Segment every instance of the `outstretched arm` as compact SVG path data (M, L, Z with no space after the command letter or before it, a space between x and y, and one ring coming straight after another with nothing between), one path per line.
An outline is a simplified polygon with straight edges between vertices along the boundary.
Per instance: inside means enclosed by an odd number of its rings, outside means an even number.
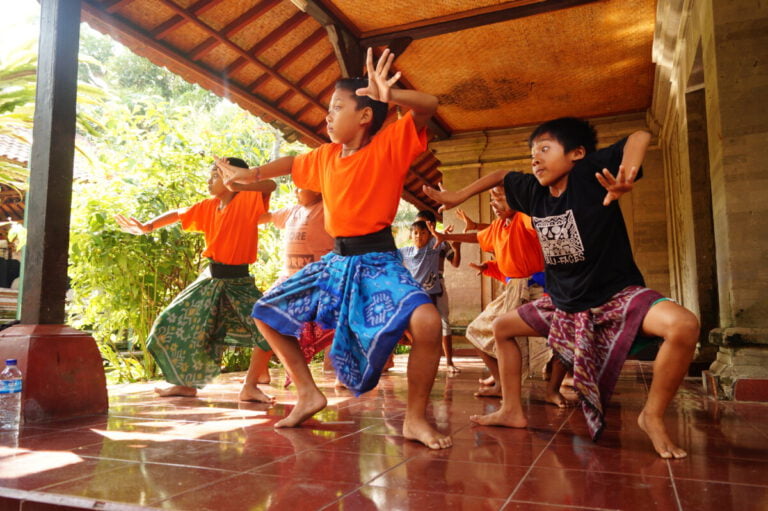
M451 263L452 267L459 267L461 262L461 242L450 242L451 247L452 251L452 255L448 258Z
M501 185L507 172L503 170L500 170L482 177L459 191L449 191L444 189L441 184L439 190L423 185L423 192L429 197L443 205L439 210L442 211L456 207L471 197L495 187Z
M173 210L164 213L145 223L143 223L132 217L126 217L123 215L117 215L114 217L121 229L125 232L136 235L143 235L165 226L170 225L179 221L179 212L185 210Z
M246 169L230 165L225 158L214 157L217 166L223 174L225 186L229 187L234 183L249 184L258 182L262 180L269 179L290 174L294 158L294 156L286 156L274 160L264 165Z
M479 223L472 220L466 213L463 209L459 208L456 211L457 216L464 222L465 226L464 231L478 231L486 229L490 224L484 223Z
M265 193L271 193L278 187L274 181L267 179L262 180L252 183L245 184L237 182L233 182L226 186L230 191L255 191Z
M425 127L428 120L436 111L438 104L438 99L433 95L415 90L399 89L391 89L401 76L400 72L395 73L392 77L388 78L389 71L395 56L388 48L384 50L375 67L373 63L373 50L369 47L366 57L366 64L369 82L368 87L357 89L356 94L360 96L368 96L374 100L398 105L412 110L415 125L418 131Z
M452 226L448 226L444 232L437 231L434 224L430 222L426 222L431 233L435 238L438 244L444 242L474 243L478 243L477 234L473 233L453 234L452 231Z
M596 178L607 191L603 204L604 206L608 206L612 201L617 200L624 194L630 192L633 188L635 179L645 157L651 138L651 134L646 131L636 131L629 136L624 146L623 157L616 176L614 177L608 169L603 169L602 174L596 173Z

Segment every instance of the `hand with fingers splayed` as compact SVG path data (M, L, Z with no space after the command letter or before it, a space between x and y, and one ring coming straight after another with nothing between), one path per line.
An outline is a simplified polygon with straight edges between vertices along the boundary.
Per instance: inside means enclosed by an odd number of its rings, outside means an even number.
M390 93L391 87L401 78L401 72L397 72L391 78L387 78L390 68L394 60L395 56L388 48L384 50L377 63L375 69L373 63L373 49L368 47L366 59L366 65L368 76L368 86L357 90L356 93L359 96L367 96L374 100L386 103L390 102Z
M631 167L628 172L623 165L620 165L616 178L613 176L608 169L603 169L602 174L598 173L595 174L596 178L607 191L606 195L603 202L603 206L607 206L612 202L619 199L624 194L630 192L633 188L635 179L638 172L638 167Z

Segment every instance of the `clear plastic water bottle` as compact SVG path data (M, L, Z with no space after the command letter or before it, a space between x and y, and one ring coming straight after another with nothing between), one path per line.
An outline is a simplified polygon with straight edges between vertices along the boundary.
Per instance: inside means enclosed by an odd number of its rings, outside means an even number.
M20 425L21 413L22 374L17 366L17 359L7 359L5 368L0 374L0 430L18 430Z

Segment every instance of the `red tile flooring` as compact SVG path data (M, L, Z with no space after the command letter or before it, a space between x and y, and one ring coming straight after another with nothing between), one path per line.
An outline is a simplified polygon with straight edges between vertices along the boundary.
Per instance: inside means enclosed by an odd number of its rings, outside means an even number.
M627 362L607 414L609 425L597 445L587 438L585 424L579 409L561 410L536 400L545 382L530 380L524 388L530 426L523 430L470 426L469 414L487 412L498 406L497 399L472 397L482 370L477 359L460 358L461 375L451 378L441 369L433 391L431 412L441 431L452 433L455 447L437 453L402 438L401 429L406 397L405 357L399 356L396 365L375 390L360 398L333 389L331 376L316 373L331 405L302 429L274 430L272 426L289 409L295 394L274 385L278 406L237 402L241 374L227 375L202 390L198 398L155 398L148 384L111 386L109 415L25 427L18 438L0 434L0 511L8 509L135 509L144 508L224 511L261 509L396 510L552 510L575 509L708 510L768 510L768 404L717 402L705 397L698 379L688 379L671 406L666 419L672 433L690 453L689 459L669 461L658 458L635 422L646 396L652 368L648 363ZM280 384L284 378L275 372L274 380Z

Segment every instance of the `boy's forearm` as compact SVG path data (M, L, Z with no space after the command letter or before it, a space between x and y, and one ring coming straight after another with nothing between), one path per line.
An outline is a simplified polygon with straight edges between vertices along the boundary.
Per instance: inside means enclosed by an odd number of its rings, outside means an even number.
M450 242L469 243L478 243L477 234L475 233L446 233L441 235L444 241Z
M409 109L413 112L414 123L419 131L423 128L431 117L436 112L438 105L438 98L430 94L419 91L407 89L391 89L390 94L390 102Z
M146 227L148 227L150 232L172 224L177 222L180 220L179 215L179 210L173 210L164 213L158 216L143 224Z
M285 156L274 160L261 166L251 168L252 174L252 182L255 183L261 180L266 180L290 174L295 156Z
M461 197L461 201L463 202L467 200L471 197L478 194L491 189L502 184L507 173L505 170L500 170L482 177L457 192Z
M274 191L277 186L275 182L269 179L263 179L263 180L251 183L244 184L242 183L232 183L229 188L234 191L252 191L266 193L270 193Z
M636 131L629 136L624 146L622 162L621 163L625 169L629 169L635 167L639 168L642 164L651 140L651 134L646 131Z

